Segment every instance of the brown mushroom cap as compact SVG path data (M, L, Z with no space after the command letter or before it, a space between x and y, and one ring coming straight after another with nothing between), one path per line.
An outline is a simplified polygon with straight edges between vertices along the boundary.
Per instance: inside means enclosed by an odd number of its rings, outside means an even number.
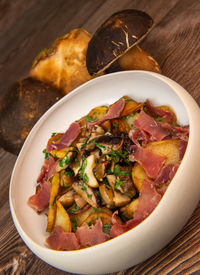
M151 28L153 24L153 19L149 15L144 12L137 10L124 10L114 14L110 17L99 27L90 41L88 47L86 61L87 68L90 74L93 75L101 72L108 68L109 66L127 51L132 47L138 43L144 38Z
M11 89L7 95L2 101L0 105L0 110L1 114L0 119L0 145L6 150L17 155L20 150L23 144L26 137L31 129L37 121L43 114L46 110L50 108L54 103L62 97L61 92L55 88L48 85L39 81L29 78L27 78L19 82L18 82L11 87Z

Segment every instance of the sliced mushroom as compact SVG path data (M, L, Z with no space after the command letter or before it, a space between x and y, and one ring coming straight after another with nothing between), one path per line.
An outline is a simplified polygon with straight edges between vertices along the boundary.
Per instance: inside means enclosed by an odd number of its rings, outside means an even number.
M83 177L86 176L86 181L89 186L93 188L95 188L99 186L98 182L95 176L94 175L93 170L96 164L95 163L95 159L94 155L90 155L90 156L86 158L87 163L86 168L85 168Z
M69 207L70 206L74 203L74 199L75 191L72 189L70 189L70 190L62 195L62 196L57 200L61 202L63 206Z
M109 135L103 135L97 138L96 139L96 146L101 150L102 154L107 154L111 152L113 151L111 150L118 151L119 151L123 143L123 138L115 136Z
M85 223L89 225L95 224L95 222L99 219L101 219L102 223L105 224L112 224L112 215L107 214L109 213L103 212L98 212L90 214L84 222Z
M76 226L81 226L83 223L87 218L90 214L94 213L94 211L93 207L91 207L88 203L89 207L90 208L88 208L83 211L78 213L70 214L70 218L73 220L75 220L75 223L78 225Z
M82 166L82 161L83 163L82 159L83 151L80 151L77 157L76 158L76 159L70 166L73 171L75 176L77 175Z
M121 193L122 192L114 191L114 196L113 200L116 207L121 207L127 204L131 201L130 197L128 197L128 196Z
M105 184L103 184L99 186L99 190L102 198L105 203L109 208L114 206L113 196L114 197L113 191L111 187Z
M98 205L96 197L94 192L93 189L86 184L82 181L83 182L74 182L74 184L72 186L75 191L85 200L93 207L98 207Z
M153 24L153 20L149 15L144 12L137 10L124 10L118 12L114 14L110 17L99 27L90 41L88 45L86 60L86 64L89 72L92 75L105 71L109 66L132 47L140 42L147 34L151 28Z
M103 162L102 160L97 164L96 165L94 169L94 172L95 176L98 180L99 181L103 181L104 176L105 177L107 166L108 168L109 162L105 160Z
M114 190L116 179L115 175L107 175L107 177L106 177L109 183L109 184L112 188Z
M119 190L124 194L129 195L127 196L132 197L136 195L136 190L133 183L131 176L131 171L129 167L122 167L118 165L118 174L119 174L117 178L122 182L123 182L122 186L121 184Z
M83 197L77 194L75 196L74 194L74 199L76 204L77 204L80 209L82 209L87 203L85 199L83 199Z
M73 173L72 171L68 171L62 170L60 174L60 185L65 188L69 188L72 185L74 177L73 178Z
M68 151L70 152L67 152L65 156L63 157L65 158L60 159L56 167L56 172L60 172L62 170L67 168L72 160L76 154L73 150L73 153L72 151Z

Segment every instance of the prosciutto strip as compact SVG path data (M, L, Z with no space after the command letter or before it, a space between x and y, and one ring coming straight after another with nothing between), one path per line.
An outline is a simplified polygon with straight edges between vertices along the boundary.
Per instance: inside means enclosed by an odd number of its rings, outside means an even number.
M80 248L80 245L76 236L75 233L71 233L65 232L63 230L60 226L56 226L53 233L46 239L46 241L52 249L59 250L76 250Z
M147 149L141 147L137 147L137 149L129 156L130 161L137 161L142 167L150 178L155 179L157 178L158 174L164 163L166 159L166 157L158 155L154 153Z
M164 166L161 170L158 176L154 182L155 187L156 186L160 186L158 185L164 184L168 185L170 181L171 181L175 174L178 168L178 165L170 164L168 164Z
M122 224L118 223L117 218L116 220L116 215L118 211L115 211L112 216L112 224L113 224L111 228L110 233L111 238L117 237L118 236L133 228L139 224L142 220L143 219L136 219L134 218L129 220L124 224Z
M129 138L138 146L145 146L147 145L149 141L149 137L147 133L142 130L136 129L132 129L134 130L130 130L129 134Z
M61 140L57 143L52 143L48 145L48 150L46 151L50 152L52 149L59 150L70 146L77 137L79 135L80 131L80 126L78 122L73 122L69 127L61 138Z
M89 127L93 127L94 125L98 125L104 122L104 121L114 119L119 117L125 106L125 99L122 98L120 99L109 107L107 112L102 118L95 122L90 123L89 126Z
M163 118L170 122L171 122L173 117L172 118L172 113L168 111L162 109L151 105L150 101L148 100L146 100L145 105L147 108L150 114L155 117L156 116L162 117Z
M90 226L90 227L86 224L78 228L75 234L76 234L76 236L79 241L80 245L84 247L89 246L95 245L100 243L104 242L110 238L110 236L102 231L102 222L99 218L95 224L95 225Z
M152 182L146 179L145 179L142 186L138 200L138 203L136 209L134 213L134 219L139 220L144 220L155 208L158 204L161 199L161 195L157 192Z
M152 117L148 115L143 111L141 111L138 116L134 121L133 123L135 128L145 131L151 135L154 140L159 141L163 139L170 134L168 132L167 130L162 128Z
M186 150L187 146L187 144L188 142L184 140L180 140L179 145L179 154L180 160L182 160Z
M44 182L40 184L41 188L39 192L33 195L29 198L28 203L33 209L40 212L44 210L48 205L49 204L50 192L51 183L48 181L44 181Z

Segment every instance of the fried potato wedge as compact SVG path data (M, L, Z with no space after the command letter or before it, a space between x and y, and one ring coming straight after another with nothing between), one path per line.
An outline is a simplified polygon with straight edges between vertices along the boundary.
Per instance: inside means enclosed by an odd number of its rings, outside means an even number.
M61 226L64 231L66 232L70 232L72 231L72 227L69 215L68 214L64 207L62 206L61 202L57 201L56 202L57 207L56 211L55 226Z
M122 212L122 213L126 213L125 214L129 219L132 218L133 218L133 216L138 204L138 198L134 200L130 203L123 207Z
M95 223L98 219L102 219L101 220L104 225L105 223L108 224L112 224L112 215L107 214L109 213L103 212L98 212L90 214L86 220L83 222L85 223L89 224L87 225L95 224Z
M160 106L157 107L161 109L162 109L162 110L170 112L172 115L172 121L170 121L174 124L178 123L177 122L177 118L176 115L172 109L168 106L164 105ZM164 121L169 122L167 120L163 119L163 122L166 122Z
M86 220L90 214L92 214L94 212L93 207L91 207L82 212L77 214L72 214L71 213L70 218L76 221L77 226L81 226L83 224L84 220Z
M86 31L82 29L74 29L69 33L64 36L57 39L55 41L51 47L47 49L45 49L36 57L30 72L30 77L43 81L41 82L47 83L61 90L64 95L68 93L75 88L92 78L88 72L86 65L86 53L89 42L91 38L90 34Z
M145 147L149 150L158 155L160 155L166 157L165 165L170 164L178 164L180 161L179 144L179 140L177 139L173 139L169 140L165 140L153 142L150 143ZM132 177L134 184L136 187L139 192L141 190L144 179L148 177L146 173L142 167L141 168L140 164L136 163L133 168L132 171Z
M148 177L146 173L143 168L142 168L140 164L136 163L135 164L132 170L132 179L134 183L134 184L138 191L140 191L142 187L143 182L145 178L149 178Z
M122 97L125 99L126 103L124 108L120 115L120 117L126 116L132 114L140 109L144 105L143 103L139 103L135 101L129 97L127 96Z
M56 196L58 195L60 183L60 177L59 173L55 173L55 174L52 179L51 185L50 196L49 204L48 219L46 231L49 232L51 232L53 229L55 221L56 215Z
M169 140L164 140L150 143L145 147L154 153L165 157L167 158L165 162L165 164L178 164L180 160L179 147L179 142L181 142L177 139L173 139Z

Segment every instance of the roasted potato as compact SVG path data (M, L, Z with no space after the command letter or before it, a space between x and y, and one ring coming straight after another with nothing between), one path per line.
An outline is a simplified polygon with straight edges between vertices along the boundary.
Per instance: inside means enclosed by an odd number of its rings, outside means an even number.
M153 142L150 143L145 147L149 150L156 154L166 157L165 165L170 164L179 164L180 160L179 145L180 140L176 139L171 139L169 140L165 140ZM141 190L144 179L148 177L146 173L140 164L136 163L135 164L132 170L132 177L134 184L136 187L139 192Z
M56 198L58 194L59 190L60 182L60 177L59 173L55 173L52 179L51 184L50 195L49 204L48 219L46 231L49 232L51 232L53 229L55 223L56 215L56 210L57 206L56 202Z
M72 227L69 215L68 214L64 207L62 206L61 202L57 201L56 202L57 207L56 209L55 226L61 226L64 231L66 232L70 232L72 231Z

